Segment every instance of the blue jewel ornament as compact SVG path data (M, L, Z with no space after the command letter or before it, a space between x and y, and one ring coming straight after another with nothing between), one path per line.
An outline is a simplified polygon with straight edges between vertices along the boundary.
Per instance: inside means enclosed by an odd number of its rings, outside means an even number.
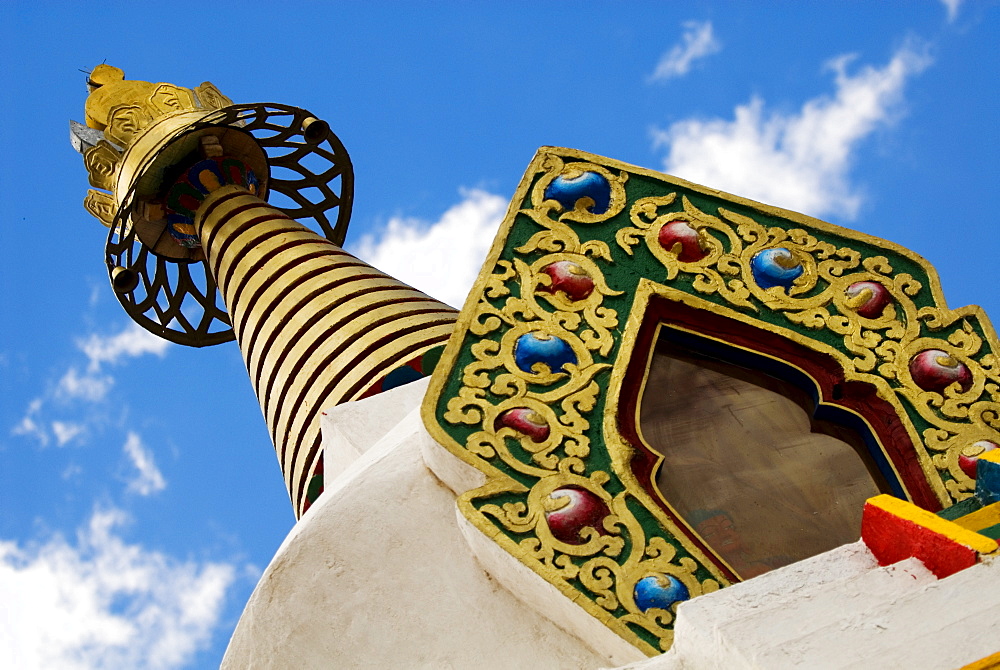
M690 595L686 586L678 579L672 575L655 574L643 578L638 581L634 589L635 602L640 611L644 612L651 608L668 609L675 603L689 599Z
M572 176L562 175L557 176L545 189L544 196L546 200L552 199L560 203L565 210L574 210L578 201L583 198L588 197L595 203L586 210L593 214L598 215L606 213L610 204L611 192L611 185L604 176L596 172L586 171Z
M555 372L561 371L564 365L571 363L577 363L577 357L568 343L560 338L541 332L531 332L518 337L514 347L515 365L524 372L533 373L539 372L533 367L540 363L547 365L550 371Z
M803 274L804 268L787 248L774 248L760 251L752 259L750 264L754 280L762 288L767 289L775 286L779 286L787 288L791 286L795 280Z

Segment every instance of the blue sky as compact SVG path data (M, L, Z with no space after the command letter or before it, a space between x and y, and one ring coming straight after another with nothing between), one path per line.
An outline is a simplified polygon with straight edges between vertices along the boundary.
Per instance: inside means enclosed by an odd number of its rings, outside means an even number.
M0 280L0 603L0 657L15 658L17 667L216 667L256 579L294 522L271 445L235 344L198 351L168 344L135 330L110 291L103 264L104 229L80 206L88 185L81 159L68 145L68 119L82 120L86 69L106 60L134 78L193 86L209 79L235 101L293 103L327 120L348 148L356 168L356 203L347 248L451 304L460 304L524 167L540 145L570 146L658 170L887 238L912 249L937 265L951 307L975 303L1000 320L995 266L1000 255L1000 237L988 198L998 185L998 3L929 0L905 3L646 3L294 3L205 8L204 3L90 3L6 2L0 10L5 126L0 136L0 246L6 250Z

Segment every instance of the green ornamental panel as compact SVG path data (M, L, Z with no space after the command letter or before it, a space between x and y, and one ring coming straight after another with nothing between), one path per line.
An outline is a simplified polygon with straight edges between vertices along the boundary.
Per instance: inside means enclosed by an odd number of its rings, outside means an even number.
M978 307L947 309L934 270L918 256L889 242L629 165L574 150L545 147L531 161L433 378L422 410L428 431L454 454L486 474L486 484L459 497L460 511L480 530L632 644L651 655L670 648L676 605L740 579L653 484L660 457L643 444L636 423L636 407L654 338L667 330L707 348L734 350L753 366L783 365L813 384L818 406L839 408L866 437L869 453L892 493L935 511L968 497L975 488L975 457L1000 445L1000 376L996 334Z

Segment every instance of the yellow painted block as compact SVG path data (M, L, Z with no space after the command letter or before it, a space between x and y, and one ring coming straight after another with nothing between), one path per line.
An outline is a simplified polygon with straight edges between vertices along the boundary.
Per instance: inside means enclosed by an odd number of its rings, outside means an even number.
M954 520L953 523L972 531L976 532L995 525L1000 524L1000 501L986 506L974 512Z
M883 510L948 538L960 545L968 547L979 553L987 554L998 550L997 542L973 531L969 530L954 522L946 520L911 503L885 494L868 499L867 503Z

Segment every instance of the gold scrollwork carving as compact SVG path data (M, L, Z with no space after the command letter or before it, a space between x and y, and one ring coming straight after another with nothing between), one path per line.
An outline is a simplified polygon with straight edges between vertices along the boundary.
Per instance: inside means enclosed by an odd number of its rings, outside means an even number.
M996 399L983 398L988 388L1000 385L995 354L981 355L983 339L969 321L970 309L950 310L942 306L917 306L927 287L907 272L896 272L885 256L862 257L858 250L830 243L801 228L766 227L750 217L720 207L716 217L699 210L685 195L679 212L675 205L677 193L637 200L630 210L631 227L623 227L616 232L616 243L629 255L641 240L665 269L665 280L672 281L681 273L691 275L693 290L706 295L716 294L732 306L754 312L766 309L783 314L790 322L814 331L826 330L840 336L847 356L843 361L849 377L871 381L878 377L888 382L897 396L907 400L932 428L925 431L928 451L947 450L950 455L933 458L953 501L969 496L975 484L957 465L957 453L977 440L997 439L995 418L1000 412ZM930 390L919 387L911 369L922 351L939 351L968 372L970 382ZM801 267L801 273L787 286L763 286L754 276L753 259L765 249L787 250L786 264ZM680 221L696 235L698 251L686 258L681 241L665 248L661 230ZM881 310L866 311L862 305L877 298L885 303Z

